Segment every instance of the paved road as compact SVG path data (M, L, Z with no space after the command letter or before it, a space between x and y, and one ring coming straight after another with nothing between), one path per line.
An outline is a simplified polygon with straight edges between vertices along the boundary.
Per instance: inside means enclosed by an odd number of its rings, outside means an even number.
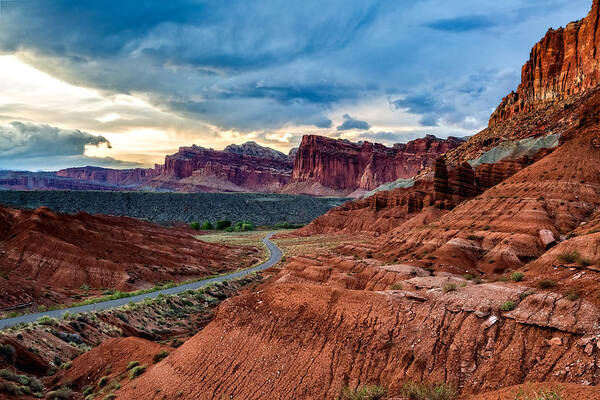
M282 256L282 252L270 239L274 232L271 232L261 240L268 248L270 255L268 260L257 266L247 269L196 282L181 285L174 287L145 294L87 305L51 311L28 314L22 316L0 320L0 329L16 325L22 323L32 322L44 316L56 318L60 318L66 313L75 314L92 311L104 310L125 305L131 302L137 303L149 298L155 298L162 294L168 295L183 292L189 290L195 290L211 284L237 279L258 271L271 267L281 260Z

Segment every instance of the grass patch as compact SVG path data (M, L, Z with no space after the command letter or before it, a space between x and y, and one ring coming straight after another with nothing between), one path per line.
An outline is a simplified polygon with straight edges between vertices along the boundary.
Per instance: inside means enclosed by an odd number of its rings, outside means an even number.
M542 289L547 289L554 288L556 285L556 281L555 281L551 279L544 279L538 282L538 287Z
M373 385L365 385L367 386L362 386L354 390L347 386L343 387L337 400L372 400L383 399L387 392L387 389L379 386Z
M586 259L580 255L577 251L574 251L569 253L570 252L560 254L557 258L561 263L570 264L576 264L580 267L586 267L594 264L591 260Z
M410 382L403 385L401 389L401 396L410 400L453 400L458 398L458 392L451 386L444 383L430 384Z
M153 360L154 363L157 363L161 361L169 355L169 353L167 350L163 349L154 355Z
M127 370L130 370L135 367L141 364L140 363L140 362L136 360L132 361L130 361L127 366Z
M505 302L500 306L501 311L506 312L514 310L516 307L516 303L510 300Z
M574 290L569 290L569 291L566 296L567 300L571 301L575 301L580 298L580 296L578 292Z
M146 366L144 365L138 365L130 370L129 372L129 376L130 380L132 380L144 373L146 370Z
M523 280L524 276L524 274L520 272L514 272L510 275L510 279L515 282L519 282Z
M514 399L517 400L563 400L560 389L544 389L534 390L527 392L521 388L515 395Z
M456 291L457 289L457 284L452 282L447 282L449 283L444 284L442 288L443 293L447 293L449 292Z

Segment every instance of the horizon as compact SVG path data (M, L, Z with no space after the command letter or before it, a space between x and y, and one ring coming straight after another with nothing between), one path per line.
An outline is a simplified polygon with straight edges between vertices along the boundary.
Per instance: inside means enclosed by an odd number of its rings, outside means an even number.
M487 126L488 117L503 97L518 87L520 71L532 47L550 27L563 26L588 14L590 0L482 2L471 0L455 4L434 0L389 4L374 0L367 2L290 5L282 1L264 0L249 7L242 1L224 6L218 3L181 0L169 4L93 1L75 5L66 0L16 0L2 3L0 15L0 65L7 77L0 85L0 170L53 171L62 168L88 166L123 168L154 166L180 147L193 145L218 149L251 141L285 153L298 145L303 134L315 134L357 142L363 140L388 145L407 142L430 133L440 138L471 136Z

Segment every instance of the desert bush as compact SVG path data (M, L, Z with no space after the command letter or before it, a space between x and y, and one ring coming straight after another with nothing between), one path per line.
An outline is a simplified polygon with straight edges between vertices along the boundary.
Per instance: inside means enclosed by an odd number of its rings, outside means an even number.
M218 220L216 223L215 228L218 230L224 230L229 227L231 226L231 221L225 220Z
M181 346L184 342L184 340L177 338L172 340L171 345L172 347L177 348Z
M577 251L574 251L570 253L564 253L560 254L557 258L560 262L567 264L576 264L581 267L591 266L593 262L582 257Z
M554 280L550 279L544 279L539 282L538 283L538 287L542 289L547 289L552 288L556 286L556 282Z
M449 282L445 284L442 286L443 293L445 293L458 290L457 289L457 284L453 282Z
M61 369L67 369L71 368L72 364L72 363L73 362L70 361L66 362L62 364L61 365Z
M576 301L580 296L578 292L574 290L571 290L567 293L566 298L570 301Z
M68 388L64 387L54 391L48 392L47 396L46 398L50 400L71 400L73 396L73 391Z
M191 229L196 230L200 230L200 223L196 221L194 221L189 224L189 225Z
M16 361L16 353L15 349L12 345L8 344L0 344L0 356L8 363L12 365L14 365Z
M103 397L103 400L113 400L117 398L116 394L112 393L110 393Z
M134 379L144 373L146 369L146 367L145 365L141 365L133 368L129 371L129 377L131 380Z
M510 300L505 302L501 305L501 311L507 312L510 311L514 310L516 307L516 303Z
M402 283L395 283L395 284L391 286L391 290L402 290L403 286Z
M520 272L514 272L510 275L510 279L515 282L518 282L523 280L524 276L524 274Z
M156 354L154 355L153 360L154 363L157 363L161 361L169 355L169 353L167 350L163 349Z
M552 389L548 390L544 389L537 390L533 390L527 393L521 388L515 395L515 400L562 400L562 396L559 389Z
M102 388L103 387L108 383L109 379L109 377L108 376L104 376L100 378L98 382L98 387Z
M304 224L296 224L290 223L286 221L286 222L279 223L275 225L275 228L280 229L296 229L300 228L304 226Z
M410 382L403 385L401 389L401 396L402 396L410 400L452 400L458 398L458 392L451 386L444 383L432 384Z
M338 398L340 400L372 400L383 399L388 389L379 386L371 385L365 385L367 386L362 386L354 390L347 386L343 387Z
M0 393L6 393L14 395L18 395L19 393L18 387L13 383L11 382L0 382Z
M140 365L139 361L135 360L134 361L130 361L127 366L127 370L130 370L135 367L139 365Z
M92 394L93 392L93 388L90 386L85 386L82 390L82 395L85 397Z
M536 292L532 289L529 289L524 292L520 293L519 296L520 300L522 300L526 298L526 297L535 293Z
M81 290L85 290L86 291L90 290L90 287L86 284L82 284L80 287Z
M211 222L209 221L205 221L202 226L201 229L204 230L213 230L214 228Z

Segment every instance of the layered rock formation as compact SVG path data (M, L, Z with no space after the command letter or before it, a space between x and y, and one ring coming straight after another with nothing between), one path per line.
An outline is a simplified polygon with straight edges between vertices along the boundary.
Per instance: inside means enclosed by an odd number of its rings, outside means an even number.
M187 280L252 265L261 257L257 248L232 248L224 245L204 243L195 239L187 229L164 228L142 221L124 217L93 216L83 213L72 215L57 214L46 208L29 211L0 208L0 308L27 305L52 305L74 301L68 296L76 294L83 285L92 289L105 288L128 290L151 287L158 282Z
M289 192L318 195L347 195L351 197L357 197L385 183L394 181L400 178L410 178L424 168L432 165L438 156L462 144L462 140L453 137L443 140L431 135L403 144L397 144L390 148L381 144L366 142L359 144L344 140L337 140L320 136L308 135L303 137L294 165L292 183L284 188L283 192Z
M290 181L292 166L292 161L284 154L271 149L259 146L255 143L250 142L240 146L230 145L223 151L217 151L196 146L186 147L181 147L177 153L166 156L164 166L156 167L161 173L150 182L153 186L181 191L198 192L223 191L274 192Z
M517 91L511 93L505 97L500 105L490 118L491 127L519 113L530 112L547 104L559 101L571 95L583 92L600 84L600 70L598 66L600 59L600 38L598 34L600 15L600 0L594 0L592 9L586 18L569 24L565 27L556 30L550 29L544 38L532 49L529 61L522 67L522 79Z
M127 169L113 169L97 167L88 167L71 168L60 170L56 172L57 176L70 178L82 181L91 181L95 183L128 187L126 186L137 187L141 183L145 182L158 175L160 171L159 169L147 169L143 168Z

